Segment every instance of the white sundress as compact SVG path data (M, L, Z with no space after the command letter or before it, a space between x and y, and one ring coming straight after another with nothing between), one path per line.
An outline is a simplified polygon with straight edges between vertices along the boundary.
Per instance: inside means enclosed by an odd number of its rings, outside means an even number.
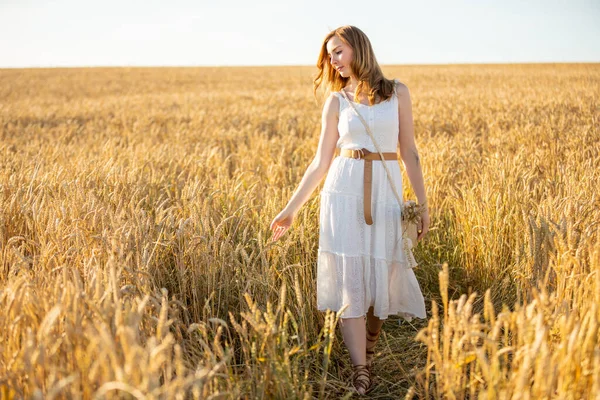
M327 309L338 311L345 305L349 305L340 316L344 318L362 317L373 306L374 315L384 320L393 313L407 320L426 317L424 298L414 272L410 267L402 250L402 235L400 223L400 207L390 184L381 160L373 160L372 165L372 225L366 225L363 209L363 190L364 160L337 156L332 162L320 194L320 225L317 267L317 309L323 311ZM368 124L380 147L382 152L397 152L399 127L398 114L398 99L394 94L389 100L370 106L353 102L357 109ZM370 151L377 152L372 140L355 111L340 92L334 92L340 102L338 127L339 137L336 147L355 149L366 148ZM398 160L386 160L387 165L402 201L402 177Z

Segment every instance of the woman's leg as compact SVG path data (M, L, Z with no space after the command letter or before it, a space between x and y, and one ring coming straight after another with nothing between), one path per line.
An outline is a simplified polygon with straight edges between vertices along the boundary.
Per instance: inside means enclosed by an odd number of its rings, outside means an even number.
M379 332L383 325L385 320L381 319L380 319L373 314L373 307L371 306L368 311L367 316L367 327L372 333L376 333Z
M371 367L373 360L375 352L375 347L379 337L382 326L383 326L384 320L380 319L373 314L373 307L370 307L367 313L366 343L366 361L370 368Z
M342 332L344 342L348 348L353 365L364 365L366 362L366 336L365 317L358 317L356 318L340 318L340 328Z
M364 317L356 318L344 318L340 319L340 327L342 331L344 341L349 351L353 366L353 385L359 394L365 394L371 386L370 372L366 363L366 330Z

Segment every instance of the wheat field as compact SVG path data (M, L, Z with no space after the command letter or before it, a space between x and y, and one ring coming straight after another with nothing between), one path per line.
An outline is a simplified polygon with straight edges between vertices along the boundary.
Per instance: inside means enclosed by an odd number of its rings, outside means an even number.
M1 398L263 399L333 399L353 397L349 380L352 367L334 312L316 311L316 260L318 244L319 188L302 208L291 230L277 242L270 242L269 223L288 201L315 153L319 137L322 103L312 96L313 67L6 69L0 71L0 388ZM600 397L600 129L600 64L384 66L385 76L403 81L411 90L416 140L422 162L432 224L427 237L416 247L417 276L427 301L428 319L401 323L393 316L385 322L375 358L375 386L370 396L381 399L592 399ZM415 198L405 173L404 198Z

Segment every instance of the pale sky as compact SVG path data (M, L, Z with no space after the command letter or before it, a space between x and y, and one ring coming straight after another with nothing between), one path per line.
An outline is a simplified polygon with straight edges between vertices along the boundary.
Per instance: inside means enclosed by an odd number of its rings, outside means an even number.
M600 62L600 0L543 1L537 0L381 1L374 0L316 1L256 0L136 1L120 0L86 1L0 0L0 67L157 66L315 65L323 37L331 30L342 25L355 25L366 33L373 45L378 62L384 64L516 63L521 62Z

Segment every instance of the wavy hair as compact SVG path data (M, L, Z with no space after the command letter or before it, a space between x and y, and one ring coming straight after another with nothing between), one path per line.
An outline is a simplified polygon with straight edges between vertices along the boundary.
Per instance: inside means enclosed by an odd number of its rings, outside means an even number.
M316 65L319 70L313 82L313 93L316 99L319 86L324 83L326 89L325 98L332 92L342 90L351 77L343 77L330 63L327 51L327 42L336 35L340 40L353 49L353 59L350 65L353 73L358 81L354 99L356 102L360 93L367 93L369 105L374 105L377 97L384 101L389 99L394 91L394 80L385 78L377 61L370 41L364 32L352 25L345 25L330 31L324 38Z

